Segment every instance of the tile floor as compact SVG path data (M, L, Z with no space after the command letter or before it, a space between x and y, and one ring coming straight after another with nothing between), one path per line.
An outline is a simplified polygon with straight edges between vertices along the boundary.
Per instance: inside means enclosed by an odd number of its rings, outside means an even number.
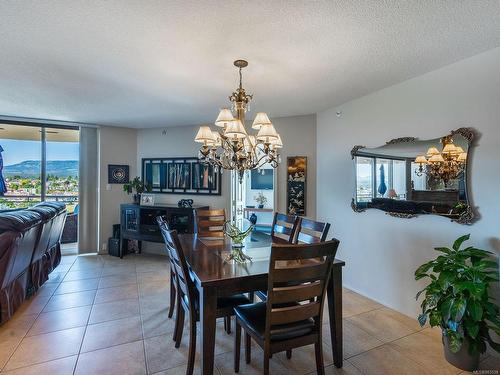
M62 263L51 275L50 279L35 296L26 302L10 321L0 328L0 375L11 374L61 375L66 374L160 374L165 375L184 374L187 362L188 328L184 331L185 335L180 348L175 350L172 340L174 320L167 317L169 289L168 264L164 256L128 255L124 260L107 256L63 256ZM416 321L349 290L344 290L344 367L340 370L332 366L329 331L325 324L324 345L326 374L457 374L461 371L444 361L439 331L420 328ZM271 365L271 374L304 374L315 373L314 353L311 346L294 350L292 359L288 361L283 354L274 355ZM216 374L233 374L233 346L234 334L226 335L220 323L216 335ZM252 363L248 365L241 361L240 374L262 374L262 353L256 345L252 355ZM481 369L494 370L500 368L500 360L487 355L481 363Z

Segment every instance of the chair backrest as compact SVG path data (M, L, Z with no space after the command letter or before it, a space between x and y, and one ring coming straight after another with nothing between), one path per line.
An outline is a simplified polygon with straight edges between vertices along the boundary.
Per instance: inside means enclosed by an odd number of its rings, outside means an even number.
M190 276L189 269L183 250L178 238L176 230L168 230L165 225L160 225L160 228L165 244L169 251L171 267L173 267L175 280L177 287L178 302L180 303L185 296L191 312L195 312L195 286Z
M273 242L278 243L292 243L300 220L300 218L296 216L287 215L276 212L274 216L271 231L271 235Z
M196 216L197 230L198 236L205 237L224 237L224 225L226 220L225 209L216 209L214 210L196 210Z
M330 223L320 222L304 218L302 218L299 223L297 230L297 233L295 237L294 243L302 243L309 244L321 242L325 241L329 231L330 227Z
M165 245L165 249L168 255L170 256L170 250L168 246L167 245L167 239L165 236L166 231L169 231L170 229L167 218L165 215L161 215L163 216L158 216L157 215L156 220L160 229L160 233L161 233L164 240Z
M272 334L275 326L292 323L312 318L317 329L321 329L323 307L327 286L336 252L339 244L339 240L334 240L313 244L272 244L268 281L267 311L265 332L267 341Z

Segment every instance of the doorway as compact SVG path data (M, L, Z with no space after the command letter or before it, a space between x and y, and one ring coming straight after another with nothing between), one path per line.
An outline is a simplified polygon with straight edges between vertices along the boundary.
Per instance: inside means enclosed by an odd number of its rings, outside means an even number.
M277 196L276 181L277 183L277 170L273 168L267 163L260 168L245 172L240 183L238 174L233 171L231 181L232 191L231 198L231 220L240 223L248 221L252 222L255 226L254 232L270 233L274 212L276 208Z

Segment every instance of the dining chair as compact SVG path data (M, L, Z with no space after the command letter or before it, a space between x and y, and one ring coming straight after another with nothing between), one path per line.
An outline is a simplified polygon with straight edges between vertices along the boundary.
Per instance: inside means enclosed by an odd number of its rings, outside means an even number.
M287 215L276 212L273 219L271 230L271 236L273 243L292 243L298 226L299 225L300 217L296 216Z
M172 258L171 252L169 247L165 245L165 249L169 258L170 266L170 303L168 315L169 318L172 318L175 307L176 297L177 291L176 291L175 268ZM164 233L170 230L166 216L158 216L156 219L165 243L166 245L167 241Z
M273 243L293 243L296 235L296 232L300 224L301 218L297 216L287 215L276 212L273 219L271 230L271 238ZM265 301L267 297L267 291L261 290L263 291L256 291L255 294L258 297L263 301Z
M196 216L197 232L198 236L203 237L209 237L220 238L224 237L224 225L226 220L225 209L215 209L213 210L196 210Z
M180 346L184 327L185 313L189 313L190 325L190 336L188 356L187 374L193 374L196 348L196 322L199 321L199 295L190 274L189 268L181 245L175 230L167 230L165 226L160 227L166 245L170 251L172 262L174 266L174 271L177 288L177 302L176 319L173 338L177 349ZM237 294L227 297L222 297L218 298L217 303L216 318L222 318L226 319L234 315L234 308L241 304L249 304L250 300L244 294Z
M285 351L289 353L291 349L308 345L314 344L315 348L317 374L324 374L324 366L322 348L322 318L327 286L336 252L339 244L338 240L334 239L326 242L311 244L272 244L268 278L268 297L266 302L261 302L235 307L236 318L234 364L234 371L239 372L241 336L242 327L245 332L245 355L247 364L251 362L251 337L264 351L264 375L269 374L269 361L272 354Z
M294 243L304 243L309 244L321 242L325 241L329 231L330 227L330 223L316 221L305 218L301 218L297 228L295 236Z

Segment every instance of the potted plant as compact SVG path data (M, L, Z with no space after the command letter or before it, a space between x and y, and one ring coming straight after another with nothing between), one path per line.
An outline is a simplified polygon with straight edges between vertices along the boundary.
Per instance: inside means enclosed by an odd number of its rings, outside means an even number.
M420 266L415 272L415 280L426 278L431 281L425 288L417 293L416 299L424 292L424 298L421 305L422 312L417 319L422 327L428 320L432 327L441 326L445 358L456 367L469 371L476 370L479 362L479 355L487 350L486 342L496 351L500 353L500 345L492 340L490 336L490 330L500 335L500 310L489 295L489 283L498 281L498 263L489 259L492 253L472 246L461 249L463 243L469 239L471 235L466 235L457 239L451 248L439 247L434 249L442 254L435 259Z
M267 199L263 193L264 192L259 192L254 198L255 201L259 204L258 207L259 209L264 208L264 206L267 202Z
M134 203L139 204L140 202L140 197L143 192L149 192L151 191L151 187L147 184L142 181L139 177L135 177L132 181L123 185L123 190L128 194L130 194L135 190L136 193L133 195L133 199Z

